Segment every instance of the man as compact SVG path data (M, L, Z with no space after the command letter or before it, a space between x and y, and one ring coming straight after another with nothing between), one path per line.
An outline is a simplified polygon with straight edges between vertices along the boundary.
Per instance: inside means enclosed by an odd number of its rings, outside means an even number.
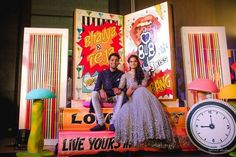
M110 126L109 130L111 131L115 131L115 129L113 123L115 119L116 115L121 107L124 95L124 92L123 92L118 88L121 76L123 75L123 72L117 69L119 62L120 57L118 53L114 53L110 54L108 59L109 61L109 68L106 70L101 71L98 76L96 82L95 87L92 93L92 103L98 123L96 126L90 129L92 131L99 131L106 130L105 121L104 116L101 109L101 102L108 102L106 101L113 99L115 96L116 100L115 106L113 110L113 115L111 120L110 121Z

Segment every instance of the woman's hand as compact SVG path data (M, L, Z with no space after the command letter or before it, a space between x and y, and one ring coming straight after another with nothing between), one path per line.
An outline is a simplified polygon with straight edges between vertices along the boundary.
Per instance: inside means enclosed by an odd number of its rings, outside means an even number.
M133 93L134 91L132 87L129 87L126 92L126 94L129 98Z
M113 88L113 91L115 95L117 95L121 94L121 90L118 88Z

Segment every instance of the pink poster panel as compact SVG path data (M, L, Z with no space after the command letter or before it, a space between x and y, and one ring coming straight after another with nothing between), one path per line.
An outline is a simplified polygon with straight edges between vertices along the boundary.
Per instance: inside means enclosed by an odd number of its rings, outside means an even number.
M174 64L173 60L174 54L172 46L172 34L171 17L169 13L170 10L167 2L154 6L124 16L125 22L124 34L125 48L125 55L126 59L132 54L136 54L139 58L143 69L147 71L150 69L154 70L149 88L155 95L158 99L167 100L176 99L175 84L175 74Z

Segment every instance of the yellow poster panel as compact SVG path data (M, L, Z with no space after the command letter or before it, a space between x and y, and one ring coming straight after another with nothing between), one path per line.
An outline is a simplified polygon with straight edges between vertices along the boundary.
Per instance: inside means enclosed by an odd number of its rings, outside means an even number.
M76 9L74 15L74 36L73 59L73 87L72 91L74 100L89 100L91 95L91 91L94 89L95 83L98 73L104 69L108 68L108 56L112 53L118 53L121 57L121 63L124 57L123 46L123 16L119 15L112 14L93 11L78 9Z

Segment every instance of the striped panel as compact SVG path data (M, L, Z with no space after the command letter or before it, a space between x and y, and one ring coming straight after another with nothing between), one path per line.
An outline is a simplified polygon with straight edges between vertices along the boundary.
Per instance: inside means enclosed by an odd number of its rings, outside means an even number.
M120 24L118 20L115 20L101 18L88 16L82 16L82 24L84 25L88 25L86 26L93 24L96 26L99 26L105 23L105 22L114 23L114 22L118 24L119 26Z
M37 88L47 88L51 90L51 91L55 93L56 97L55 99L44 99L43 126L43 130L44 138L49 139L57 138L58 131L57 127L58 121L58 112L59 104L56 102L60 102L60 84L61 68L60 70L61 64L61 55L62 47L61 49L62 41L62 35L48 34L30 34L30 41L29 60L33 63L29 65L29 67L27 91ZM26 123L25 126L28 130L30 128L31 110L32 101L27 101Z
M217 85L219 88L223 86L223 76L222 69L220 66L222 65L220 55L220 53L219 38L217 33L201 33L191 34L192 33L188 34L189 45L190 57L190 61L192 64L191 68L192 74L191 72L192 78L193 80L198 78L209 79L213 80Z

